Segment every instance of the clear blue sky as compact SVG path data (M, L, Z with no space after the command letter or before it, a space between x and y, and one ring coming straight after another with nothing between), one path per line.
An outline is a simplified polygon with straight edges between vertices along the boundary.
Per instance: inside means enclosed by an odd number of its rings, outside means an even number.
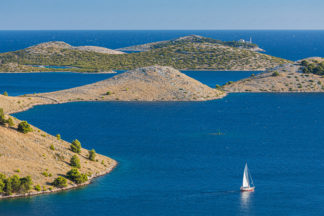
M16 30L35 29L39 30L58 29L103 29L107 30L114 29L324 29L324 0L0 0L0 30Z

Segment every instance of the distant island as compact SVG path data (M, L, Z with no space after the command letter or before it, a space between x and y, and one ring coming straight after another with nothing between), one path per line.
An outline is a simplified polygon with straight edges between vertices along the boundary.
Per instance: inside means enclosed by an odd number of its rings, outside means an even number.
M192 35L172 40L152 43L114 50L100 47L86 46L77 47L61 42L49 42L40 44L21 50L10 52L0 54L0 72L29 72L52 71L91 72L110 72L113 70L128 70L153 65L170 66L180 70L215 70L260 71L290 62L290 61L257 52L261 49L256 44L237 41L230 41L226 42L196 35ZM139 50L142 52L128 53L123 53L122 50Z
M121 48L120 48L116 50L125 51L141 52L148 51L159 48L167 47L171 45L176 45L190 43L205 43L216 44L233 47L247 49L253 51L265 51L256 44L252 43L251 38L250 41L246 41L242 39L238 41L223 41L211 38L204 37L197 35L189 35L191 36L186 36L171 40L161 41L149 43L138 45Z

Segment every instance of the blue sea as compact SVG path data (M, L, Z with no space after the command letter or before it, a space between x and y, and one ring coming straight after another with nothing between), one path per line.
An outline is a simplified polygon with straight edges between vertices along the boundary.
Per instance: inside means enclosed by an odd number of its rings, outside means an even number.
M229 95L223 99L203 102L81 102L39 106L24 112L15 114L17 118L26 120L52 134L60 133L63 139L71 141L77 137L85 148L95 148L98 153L107 155L117 160L119 165L113 172L97 179L91 185L78 189L54 194L11 200L0 200L0 215L12 216L65 215L163 216L206 215L281 215L324 215L324 143L322 136L324 129L324 94L241 93ZM74 45L103 45L113 48L151 41L176 37L188 32L180 31L164 31L159 34L155 31L96 31L79 33L62 31L24 32L0 32L0 49L8 51L23 48L31 44L51 38L68 42ZM255 41L268 41L259 44L269 52L292 60L312 56L324 56L324 31L203 31L204 35L226 40L247 37L252 34ZM8 90L9 94L15 95L63 89L94 82L114 75L108 74L40 73L30 74L0 74L0 91ZM184 71L188 75L212 87L216 85L250 76L250 72ZM242 181L243 169L246 161L257 189L252 193L243 193L239 191ZM11 37L16 43L8 43ZM200 34L194 31L187 31L191 33Z

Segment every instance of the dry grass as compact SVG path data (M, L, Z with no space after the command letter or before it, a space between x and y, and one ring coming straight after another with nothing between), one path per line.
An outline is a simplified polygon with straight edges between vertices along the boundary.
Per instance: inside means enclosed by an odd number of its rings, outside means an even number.
M276 68L264 73L245 79L235 82L229 85L224 85L224 90L227 92L324 92L324 79L322 76L311 74L305 74L301 72L301 66L292 64L288 64L281 67ZM272 75L274 71L278 72L280 76L274 76Z
M38 184L42 186L49 187L50 183L57 177L64 174L72 168L69 164L70 158L75 154L70 149L70 143L58 139L35 127L33 127L34 131L27 134L23 134L19 132L14 128L11 128L0 126L0 172L10 176L14 174L21 176L31 175L34 185ZM97 175L111 169L116 165L115 161L105 156L97 154L96 158L99 162L87 160L88 153L87 149L83 149L79 156L81 163L81 167L80 171L83 173L88 173L92 175ZM55 148L55 150L49 149L52 144ZM44 176L44 172L45 172L51 176ZM20 121L15 119L15 125ZM73 185L71 181L69 184Z
M41 104L45 104L54 103L54 101L47 99L35 97L23 97L25 96L19 97L13 97L0 95L0 108L3 108L5 113L9 114L12 113L19 112L30 108L35 105Z

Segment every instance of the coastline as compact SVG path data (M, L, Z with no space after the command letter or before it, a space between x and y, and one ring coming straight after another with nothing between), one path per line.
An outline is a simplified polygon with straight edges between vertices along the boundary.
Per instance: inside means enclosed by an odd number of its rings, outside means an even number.
M114 70L110 71L104 72L85 72L67 71L39 71L21 72L18 71L14 72L0 72L0 74L16 74L35 73L68 73L87 74L115 74L119 73ZM225 72L230 71L243 72L247 72L251 71L256 72L262 72L266 70L257 70L253 69L249 70L250 69L234 70L226 70L212 69L206 68L208 69L187 68L183 68L185 69L178 69L176 70L183 71L198 71L196 72L205 71L214 71ZM125 69L125 71L128 71L130 69Z
M93 175L88 178L90 179L86 182L81 184L76 184L70 185L64 188L53 188L52 190L42 191L34 191L22 194L15 194L11 195L3 196L0 195L0 200L7 199L11 199L22 198L40 195L45 194L55 193L80 188L87 185L91 184L93 181L93 180L97 178L105 175L110 173L111 172L117 167L118 163L117 161L113 160L112 161L114 162L113 165L108 168L107 169L107 170Z
M35 73L69 73L86 74L117 74L117 72L112 70L112 71L96 72L84 72L68 71L38 71L22 72L23 71L19 72L20 71L12 72L0 72L0 74L18 74Z

